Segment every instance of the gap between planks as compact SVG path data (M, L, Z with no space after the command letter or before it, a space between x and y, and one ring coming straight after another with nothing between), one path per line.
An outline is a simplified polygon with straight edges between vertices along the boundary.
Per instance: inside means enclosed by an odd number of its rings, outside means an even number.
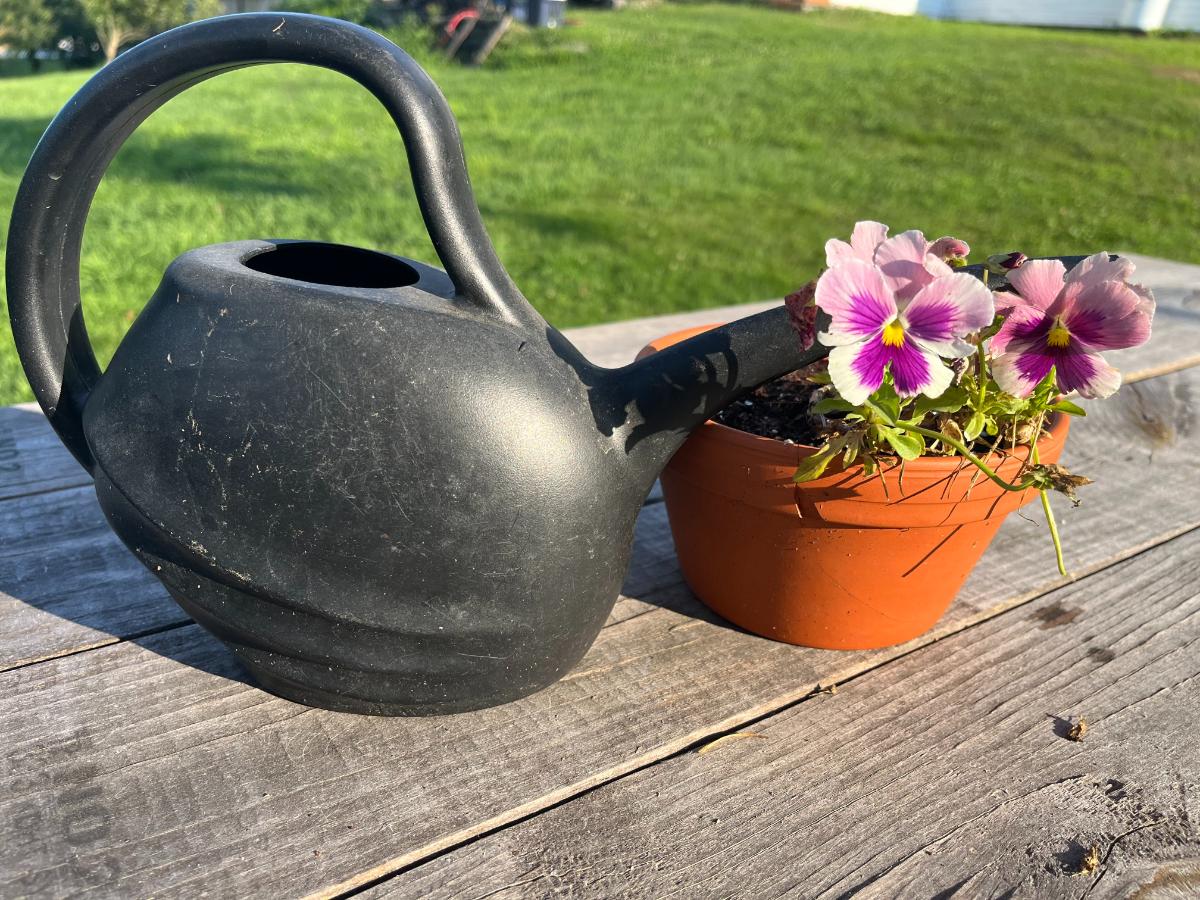
M790 691L705 727L689 733L572 784L561 788L382 863L351 878L308 895L306 900L336 900L353 896L416 867L512 827L582 796L687 753L702 745L741 730L784 712L837 686L845 684L890 665L936 642L961 634L1091 576L1127 562L1192 533L1200 533L1200 526L1187 526L1131 549L1127 553L1086 569L1047 588L1030 591L950 625L934 629L912 642L900 646L894 654L842 669L812 685Z
M492 837L368 889L371 897L487 896L486 891L538 872L562 896L666 896L685 885L689 896L726 896L737 886L752 885L763 895L781 895L800 884L808 896L920 897L945 896L1080 896L1079 868L1087 846L1109 847L1089 891L1109 875L1134 875L1102 893L1127 896L1172 857L1194 856L1200 844L1191 789L1200 765L1194 725L1200 682L1194 649L1200 644L1199 529L1087 581L1064 587L1017 614L998 618L892 664L887 674L863 673L835 698L805 701L757 723L751 733L766 739L725 748L718 763L681 755ZM1107 865L1114 846L1147 828L1162 827L1162 834L1132 839L1138 849ZM1081 743L1070 741L1067 729L1082 713L1093 727Z
M847 674L876 664L881 657L894 657L910 648L902 648L881 654L831 655L827 658L811 651L795 653L790 649L717 628L696 617L704 612L681 586L669 592L669 608L657 610L619 631L615 628L607 629L608 639L600 641L596 658L618 660L611 668L626 663L629 649L637 649L639 634L666 648L658 666L643 670L635 663L629 676L636 680L627 684L604 676L584 678L589 685L579 690L598 692L597 712L618 711L627 704L620 699L628 690L640 691L649 721L647 726L660 749L645 754L639 728L628 729L624 739L617 735L616 745L626 744L621 751L636 760L663 756L663 747L670 748L680 742L680 732L687 736L706 735L745 718L748 710L777 708L781 701L806 697L811 685L846 678ZM1127 392L1123 401L1101 406L1097 413L1083 423L1087 428L1076 443L1077 462L1086 468L1104 461L1104 479L1095 498L1099 504L1088 509L1080 541L1086 541L1087 552L1082 554L1094 568L1137 550L1121 542L1158 542L1182 528L1200 527L1189 490L1194 483L1195 462L1186 452L1187 442L1178 439L1195 421L1191 386L1200 380L1200 373L1165 377L1152 387ZM547 798L568 793L596 778L596 771L612 772L610 743L602 743L595 751L584 754L587 765L566 765L566 770L539 785L528 785L536 790L495 791L495 804L470 803L466 805L479 808L445 816L445 824L426 828L406 813L396 816L415 831L412 842L371 836L365 847L361 841L332 844L344 852L354 847L355 856L324 857L331 862L314 863L311 869L303 863L304 856L292 856L288 878L298 891L311 890L318 885L342 885L371 868L370 861L382 859L390 861L415 853L446 841L446 835L459 835L479 829L480 821L495 822L495 810L525 809L545 804ZM946 626L921 644L959 630L963 621L976 620L995 614L998 607L1020 602L1020 595L1001 605L993 602L996 584L1002 584L1015 593L1035 597L1062 584L1057 579L1041 584L1030 578L1028 562L1032 546L1044 551L1041 540L1045 533L1035 533L1014 519L997 539L997 549L989 555L982 581L968 587ZM677 677L670 674L670 667L679 672L678 648L663 642L666 632L695 627L697 636L709 633L708 651L720 654L711 664L695 661L710 670L706 676L710 681L729 666L731 660L763 661L749 688L725 693L725 697L655 695L654 690L639 689L638 679L655 672L656 682L676 693L693 684L693 673L684 671ZM281 703L261 701L238 687L214 685L209 678L178 678L177 667L143 663L138 679L163 676L178 690L201 689L202 696L213 696L214 709L220 709L219 700L237 697L232 706L255 701L255 707L270 708L272 716L282 715ZM175 790L194 787L185 777L178 777L154 757L138 759L138 751L132 751L129 765L150 763L137 784L100 780L98 775L90 775L74 787L86 786L88 790L106 783L137 794L142 783L169 782ZM105 654L84 654L80 665L67 667L58 675L51 676L50 684L62 678L62 695L52 694L68 710L73 702L82 715L90 691L72 687L82 669L89 670L88 678L99 679ZM1144 496L1153 506L1156 515L1145 517L1142 529L1122 529L1134 479L1149 464L1151 481ZM197 746L177 741L170 729L163 740L187 760L216 766L210 777L225 771L247 775L237 767L246 763L235 756L214 761L195 751ZM513 706L513 723L529 717L535 723L548 721L545 715L554 705L540 710L537 699ZM206 824L207 841L229 841L241 847L234 835L242 829ZM321 822L302 828L296 833L301 840L313 837L327 842L333 835ZM372 747L378 745L378 735L373 736L362 758L380 771L381 757ZM572 705L591 697L572 692L573 685L567 683L554 690L554 696L575 698ZM144 718L131 712L128 724L122 724L121 729L142 727L160 713L150 712ZM171 717L189 720L189 713L176 709L170 696L159 703ZM190 815L226 815L204 807L204 803L191 802ZM267 858L243 857L241 849L235 852L242 865L256 862L259 869L270 864ZM293 847L272 847L269 859L280 864ZM103 728L103 718L91 717L76 723L76 728ZM127 874L130 880L150 877L144 865L132 867ZM336 721L317 715L319 731L309 736L318 741L325 727ZM120 850L121 858L128 860L136 853L146 853L148 845ZM33 811L56 809L54 798L34 802ZM212 877L230 877L232 873L223 862L212 873ZM102 861L105 853L116 852L100 846L87 848ZM298 735L272 730L280 741L296 740ZM785 685L803 681L804 689L781 690L781 680ZM437 735L443 728L455 733L453 726L444 725L420 733ZM260 814L279 816L280 802L272 800L273 808ZM69 780L57 788L51 788L51 792L74 790ZM484 778L475 790L491 791L493 786ZM248 726L258 731L263 725L250 715ZM177 850L195 851L182 837ZM385 729L365 726L366 737ZM307 784L310 791L324 784L320 780ZM243 707L232 712L235 718L252 707ZM118 666L110 671L119 682L121 671ZM33 667L28 674L36 679L40 667ZM123 841L129 840L134 833L121 832ZM1177 423L1176 431L1164 428L1167 423ZM337 742L330 742L330 751L338 753ZM228 727L228 721L222 712L221 727ZM523 754L519 758L537 759L536 754ZM410 792L398 789L397 796L409 796ZM459 729L465 738L471 734L470 729ZM507 720L495 716L497 726ZM209 720L202 715L196 725ZM42 715L31 714L35 723ZM72 852L83 852L83 847L75 847ZM264 748L279 749L265 742ZM103 686L104 680L96 680L96 686ZM186 642L192 639L184 637L175 640ZM88 657L97 661L89 667ZM634 714L631 706L624 715ZM304 760L299 757L292 761L298 764ZM510 812L498 814L508 819ZM25 762L33 760L26 752ZM180 812L189 806L182 802ZM347 736L343 728L338 737ZM666 628L677 619L679 624ZM290 742L279 747L293 747ZM274 783L268 776L264 783ZM45 868L30 871L51 871Z
M0 666L0 672L24 667L101 649L175 628L185 627L193 621L181 613L177 619L148 628L138 629L126 635L112 635L34 655ZM1200 355L1194 355L1177 361L1134 371L1126 380L1126 385L1130 386L1166 376L1200 366ZM90 487L90 479L78 484L50 487L8 497L0 498L0 502L72 490ZM645 500L643 508L651 508L662 502L661 490L657 483ZM638 616L650 610L653 606L646 606L626 614L620 621ZM647 592L644 599L653 600L660 590ZM66 451L56 445L54 452L60 452L65 455ZM38 412L30 409L31 414Z

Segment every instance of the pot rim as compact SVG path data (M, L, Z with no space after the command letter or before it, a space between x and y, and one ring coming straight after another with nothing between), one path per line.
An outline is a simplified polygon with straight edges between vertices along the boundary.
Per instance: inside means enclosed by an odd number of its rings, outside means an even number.
M795 465L797 461L818 452L818 446L801 443L789 443L776 438L753 434L709 419L696 429L692 436L734 445L768 457L779 465ZM923 456L905 462L905 471L913 473L947 474L960 469L965 461L962 456ZM647 343L637 354L638 359L726 323L716 322L682 329L666 334ZM1052 413L1045 422L1047 433L1038 442L1039 451L1065 439L1069 417L1061 413ZM998 465L1007 460L1020 459L1028 456L1031 443L1018 444L1015 452L1004 450L991 451L981 457L986 461L995 458L999 460ZM857 462L847 470L831 463L830 472L825 477L850 473L862 466Z

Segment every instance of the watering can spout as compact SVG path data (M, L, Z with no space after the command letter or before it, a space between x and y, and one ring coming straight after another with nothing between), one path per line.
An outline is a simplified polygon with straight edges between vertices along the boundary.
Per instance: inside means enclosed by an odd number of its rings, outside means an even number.
M614 371L608 396L608 414L616 424L613 430L636 473L647 489L691 431L741 395L770 380L819 360L829 351L819 345L804 350L789 322L787 310L782 306L708 330L689 339L643 356L627 367Z

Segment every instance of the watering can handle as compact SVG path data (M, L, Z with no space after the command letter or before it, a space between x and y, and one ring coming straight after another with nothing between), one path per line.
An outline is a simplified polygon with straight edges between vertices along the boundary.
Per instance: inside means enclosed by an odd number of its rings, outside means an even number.
M542 328L546 325L523 297L499 261L474 200L456 122L442 94L423 70L398 47L370 30L338 20L293 13L254 13L206 19L168 31L129 50L90 79L52 122L36 148L18 192L10 228L6 267L10 314L18 351L40 404L67 447L90 472L93 463L82 429L82 407L101 374L83 324L79 290L79 257L87 211L107 165L137 126L167 100L209 77L246 66L274 62L296 62L326 67L354 78L386 106L403 137L420 208L432 242L461 299L512 325Z

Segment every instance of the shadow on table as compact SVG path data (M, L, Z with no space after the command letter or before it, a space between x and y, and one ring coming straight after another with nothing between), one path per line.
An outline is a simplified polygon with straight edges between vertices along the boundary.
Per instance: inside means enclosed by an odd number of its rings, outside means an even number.
M621 593L630 599L732 630L750 634L739 626L725 619L704 605L686 583L679 569L669 531L660 517L665 518L665 508L660 488L656 485L638 521L629 569L630 573L640 570L657 570L655 576L628 577ZM666 542L665 548L658 542Z
M57 485L16 499L0 500L0 607L16 601L79 627L53 627L44 618L9 612L0 644L0 666L72 652L96 645L106 635L134 644L180 663L237 682L252 683L235 656L213 637L192 623L191 619L175 604L159 581L124 547L103 518L87 475L77 468L78 480L63 477L66 451L56 445L43 451L40 440L10 463L9 455L17 449L9 435L20 435L26 440L40 428L51 434L40 411L6 407L0 420L0 465L24 465L18 480L31 486Z
M87 475L78 468L78 480L63 475L76 470L56 444L52 450L25 452L20 458L28 463L21 482L59 485L21 498L0 501L0 513L8 505L10 514L0 518L0 594L78 627L53 629L37 618L16 623L9 637L0 640L0 665L60 654L95 645L106 634L179 663L236 682L254 684L230 649L194 623L174 602L160 582L144 568L112 532L99 507ZM665 529L661 500L655 495L642 513L630 569L654 570L654 577L639 577L639 586L626 585L627 597L725 628L742 631L704 606L681 579ZM4 450L6 433L28 435L46 426L41 411L9 407L0 420L0 451ZM19 646L21 634L37 633L36 646Z

